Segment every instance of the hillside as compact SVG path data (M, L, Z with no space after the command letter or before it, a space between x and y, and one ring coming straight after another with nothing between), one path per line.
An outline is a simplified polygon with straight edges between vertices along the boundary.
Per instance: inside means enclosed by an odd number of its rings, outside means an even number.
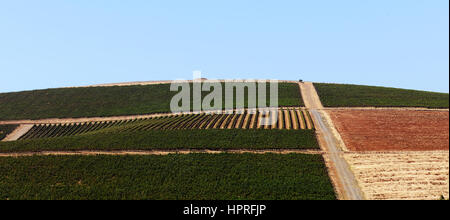
M0 182L0 200L15 199L68 199L97 200L101 199L126 200L160 200L164 199L175 200L240 200L244 199L259 200L332 200L336 199L332 185L327 175L326 168L320 155L311 155L293 154L289 155L223 154L216 155L202 154L192 154L188 155L144 156L100 156L92 157L86 156L7 158L0 158L0 175L9 177Z
M0 152L19 152L42 151L65 151L88 150L103 150L107 151L120 150L177 150L190 149L211 150L250 149L254 150L271 149L319 149L317 141L315 137L315 131L311 130L274 130L260 129L250 130L232 129L222 130L218 129L202 130L158 130L136 131L124 131L119 127L103 131L99 131L83 134L64 137L43 138L39 139L22 140L11 142L0 142Z
M413 107L436 108L449 108L449 95L450 94L411 90L393 88L357 85L337 84L314 83L315 87L324 107Z
M170 112L170 102L173 96L179 92L170 92L170 84L160 84L158 85L148 85L97 87L69 88L63 88L7 93L0 93L0 120L36 119L51 118L69 118L92 117L135 115ZM298 84L292 83L281 83L279 86L279 106L304 106L299 91ZM225 92L223 92L223 97L222 99L225 103ZM210 93L202 92L203 97ZM221 88L225 91L225 86ZM247 107L247 100L245 100L246 105ZM268 95L270 90L267 90ZM264 103L268 105L271 103Z
M12 132L0 145L0 176L8 176L7 181L0 181L0 199L233 199L243 200L264 199L305 199L312 200L329 199L436 199L441 196L448 197L448 94L369 86L288 82L279 84L279 107L257 111L252 109L231 112L195 112L180 114L170 114L170 100L178 92L170 92L170 84L105 86L40 90L0 94L0 139ZM277 119L276 123L264 124L271 119ZM203 98L210 93L202 93Z

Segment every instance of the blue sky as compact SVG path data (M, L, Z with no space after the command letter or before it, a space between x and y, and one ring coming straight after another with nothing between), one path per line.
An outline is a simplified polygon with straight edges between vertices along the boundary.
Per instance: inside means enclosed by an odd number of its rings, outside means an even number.
M239 78L304 79L310 81L376 85L444 92L449 92L449 0L319 0L315 1L295 0L290 1L280 0L227 0L217 1L205 0L173 1L132 0L128 1L112 0L16 0L12 1L0 0L0 92L117 82L174 79L191 79L193 70L201 70L206 78Z

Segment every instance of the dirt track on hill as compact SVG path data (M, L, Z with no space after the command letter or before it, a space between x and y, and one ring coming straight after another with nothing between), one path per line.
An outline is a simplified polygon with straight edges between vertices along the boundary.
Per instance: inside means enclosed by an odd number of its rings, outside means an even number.
M306 107L310 109L322 109L324 108L316 91L312 82L305 82L303 83L299 83L299 85L302 97Z
M322 150L325 151L324 158L329 171L329 174L339 198L339 199L350 200L363 200L364 196L351 169L343 156L343 151L339 148L340 142L337 137L333 132L332 129L334 129L333 123L327 120L328 117L326 112L322 110L323 106L315 89L313 83L299 83L300 89L306 106L310 111L313 122L317 131L318 140Z
M313 116L318 132L318 137L322 150L326 153L327 157L325 157L327 165L329 168L332 176L334 176L339 182L335 183L336 190L341 194L342 199L349 200L363 200L364 196L361 190L358 185L355 177L347 162L343 156L342 157L343 151L338 147L339 143L325 122L322 115L318 110L311 110L312 118Z
M9 134L2 140L1 140L2 142L13 141L17 140L22 136L28 132L33 126L34 125L30 125L27 124L23 125L19 125L14 131Z
M270 153L275 154L315 154L313 155L323 154L323 152L319 150L292 150L282 149L280 150L168 150L164 151L160 150L144 151L129 151L131 150L123 151L51 151L31 152L9 153L0 153L0 157L17 157L40 156L84 156L107 155L112 155L116 156L127 155L143 155L141 156L150 155L159 155L182 154L202 153L209 154L219 154L223 153L238 154L252 153L253 154L266 154Z

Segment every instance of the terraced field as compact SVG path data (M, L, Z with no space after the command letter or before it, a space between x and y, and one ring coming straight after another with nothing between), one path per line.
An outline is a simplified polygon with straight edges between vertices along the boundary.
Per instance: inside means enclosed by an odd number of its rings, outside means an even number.
M234 113L236 114L197 114L175 115L144 119L115 121L95 122L60 124L39 124L32 127L20 140L34 139L39 138L49 138L70 136L115 128L119 128L124 132L136 132L152 130L166 130L189 129L280 129L295 130L306 129L310 130L314 128L309 112L304 109L294 108L289 108L275 111L271 111L273 115L279 114L277 122L272 125L262 125L261 122L269 119L269 112L250 111L246 111L242 114Z

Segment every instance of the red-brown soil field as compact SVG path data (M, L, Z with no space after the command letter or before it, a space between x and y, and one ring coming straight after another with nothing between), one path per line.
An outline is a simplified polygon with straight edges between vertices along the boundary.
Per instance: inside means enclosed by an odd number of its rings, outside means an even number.
M343 110L338 110L330 110L328 111L343 139L347 147L351 151L418 151L449 150L449 111L429 111L407 110Z

